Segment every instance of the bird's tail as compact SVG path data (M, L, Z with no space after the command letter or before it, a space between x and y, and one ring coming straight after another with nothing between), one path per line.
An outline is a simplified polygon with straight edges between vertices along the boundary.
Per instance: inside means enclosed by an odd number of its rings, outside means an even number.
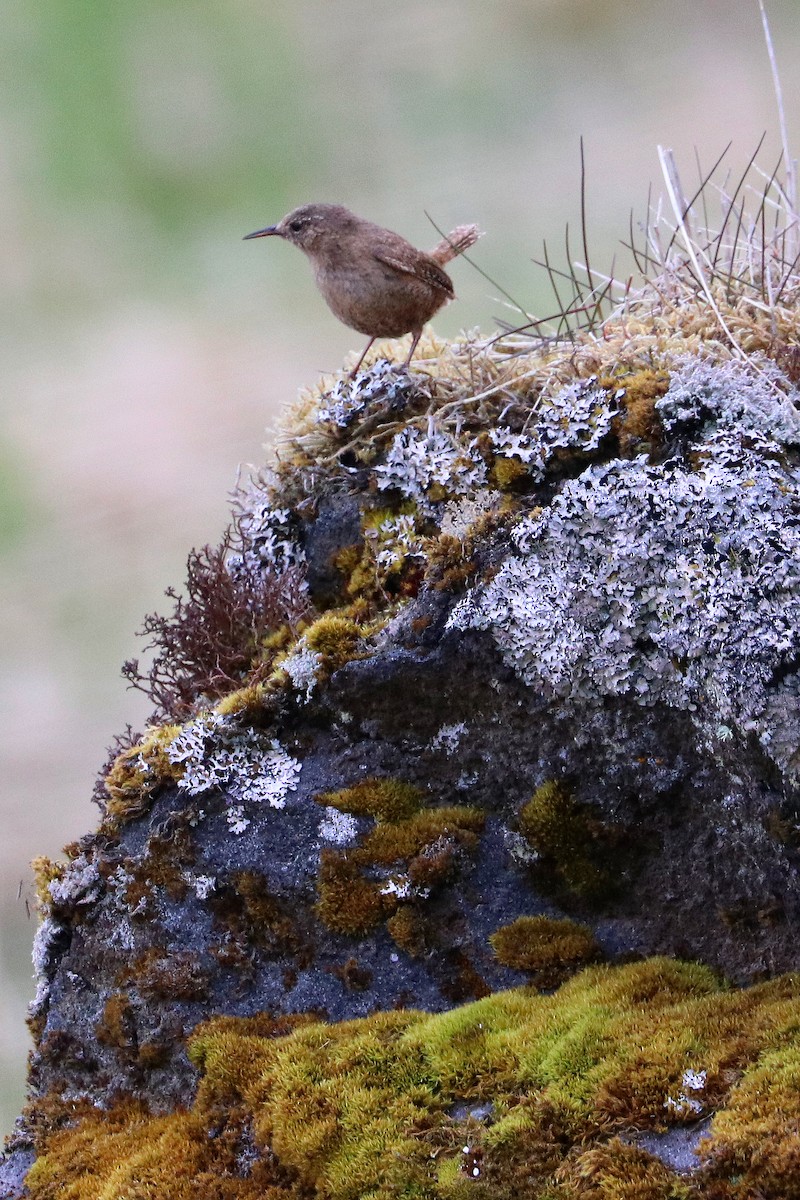
M451 232L429 252L429 257L442 266L467 250L476 242L481 235L477 225L471 224L459 226Z

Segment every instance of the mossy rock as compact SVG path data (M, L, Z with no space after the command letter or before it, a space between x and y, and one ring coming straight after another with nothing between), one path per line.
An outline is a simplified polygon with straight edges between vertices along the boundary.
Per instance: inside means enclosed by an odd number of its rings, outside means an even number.
M397 1010L335 1025L303 1020L289 1033L263 1019L214 1019L197 1030L189 1051L203 1078L191 1109L154 1117L125 1102L42 1139L39 1159L27 1177L30 1200L160 1199L318 1197L328 1200L394 1200L402 1197L552 1200L554 1196L689 1200L755 1197L779 1200L800 1196L796 1133L800 1104L800 977L786 976L743 991L731 989L700 965L659 958L621 967L593 966L547 997L526 989L503 992L439 1015ZM691 1174L681 1175L636 1142L636 1132L692 1126L702 1116L711 1120Z

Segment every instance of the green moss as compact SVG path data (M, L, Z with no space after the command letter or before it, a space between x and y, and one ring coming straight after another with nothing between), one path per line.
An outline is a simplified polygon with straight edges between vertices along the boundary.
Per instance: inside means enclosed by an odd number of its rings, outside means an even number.
M498 960L508 967L530 972L539 986L546 987L552 986L578 967L587 964L600 956L600 950L589 928L567 919L555 919L544 916L520 917L520 918L496 931L489 939Z
M422 887L432 885L449 870L455 850L459 847L474 848L485 821L485 814L477 809L457 806L443 808L425 809L402 820L378 823L367 835L357 856L365 864L385 866L400 862L406 863L413 881Z
M222 716L230 716L254 711L263 714L265 708L269 701L271 689L267 683L262 682L239 689L222 698L215 706L214 711Z
M221 1018L201 1026L190 1045L190 1057L203 1074L191 1111L153 1118L129 1105L83 1117L76 1128L42 1134L41 1155L27 1179L31 1200L102 1200L123 1195L133 1200L190 1200L195 1196L353 1200L502 1200L591 1197L613 1200L746 1200L796 1200L798 1189L796 1129L800 1113L800 977L788 976L741 992L724 987L706 968L664 959L582 971L551 996L517 988L444 1013L386 1012L333 1026L305 1019ZM628 1140L632 1129L658 1129L696 1119L697 1113L668 1102L681 1096L686 1071L705 1072L705 1084L690 1095L714 1119L696 1173L684 1179ZM243 1128L250 1129L259 1155L249 1175L234 1152ZM456 1105L490 1100L491 1120L451 1116Z
M353 658L362 635L361 627L347 616L331 612L323 615L304 631L303 637L308 648L321 656L321 665L330 672Z
M607 840L605 827L591 817L585 807L577 805L567 787L560 782L547 781L538 788L531 799L522 808L519 815L519 830L543 861L543 865L570 891L585 899L601 898L613 889L613 879L601 861L607 860Z

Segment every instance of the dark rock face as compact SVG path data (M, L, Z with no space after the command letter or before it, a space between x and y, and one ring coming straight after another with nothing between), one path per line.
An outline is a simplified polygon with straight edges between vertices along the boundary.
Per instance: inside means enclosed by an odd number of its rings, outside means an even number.
M610 958L665 953L704 960L740 982L795 966L799 896L796 869L787 848L770 835L769 824L783 798L764 783L733 788L730 776L695 751L686 718L676 711L611 705L576 722L553 721L541 696L512 676L485 635L446 633L433 648L388 643L375 657L340 668L314 702L283 714L272 732L302 766L298 784L281 809L252 803L242 832L232 834L224 791L189 800L176 786L163 789L146 816L120 827L118 839L85 838L81 858L91 864L92 890L54 911L60 932L47 966L52 981L33 1079L39 1091L67 1086L110 1098L121 1089L143 1095L158 1108L178 1103L193 1075L181 1049L183 1035L210 1013L318 1012L336 1021L402 1005L435 1011L526 979L496 962L487 938L522 914L564 914L588 923ZM485 826L473 848L458 847L428 896L407 901L419 926L411 955L390 936L391 910L360 936L328 930L317 914L321 852L362 838L373 822L358 816L338 830L314 796L372 777L413 782L431 807L469 805L485 814ZM590 822L588 850L582 833L564 841L567 853L586 856L597 877L585 888L552 856L530 847L519 834L519 812L543 782L561 780L573 801L565 820ZM374 869L385 885L403 872Z
M196 1081L183 1044L192 1028L211 1015L315 1012L334 1022L398 1006L440 1011L529 978L497 960L488 938L523 915L568 917L587 925L610 960L664 953L703 961L740 983L796 967L799 917L796 668L800 650L796 633L775 627L771 605L800 605L797 562L790 562L799 522L793 422L764 447L730 398L743 393L730 371L718 384L717 420L704 442L695 431L670 466L629 458L598 466L594 458L619 409L597 389L574 390L576 460L564 466L570 439L559 425L540 444L541 459L558 454L559 477L534 472L513 516L468 537L463 513L444 510L469 498L473 523L499 505L477 451L455 440L422 442L396 439L376 468L378 487L419 506L366 528L376 491L324 500L303 521L296 547L281 543L283 561L307 561L313 599L343 610L348 569L371 537L378 547L373 592L392 601L367 632L365 589L344 616L306 628L279 663L281 685L212 712L199 703L195 720L156 731L128 759L142 792L137 803L84 838L68 866L47 884L47 913L36 946L41 989L33 1008L32 1098L86 1096L103 1105L133 1095L160 1112L186 1102ZM726 525L737 474L751 507L751 544L766 547L752 570ZM531 435L504 429L496 444L527 469L537 448ZM685 368L664 422L677 441L692 374ZM439 559L460 543L472 575L444 579ZM621 560L622 529L641 541L634 564ZM733 600L748 588L746 637ZM597 583L603 536L613 571ZM270 514L252 539L264 560ZM447 498L470 451L462 492ZM562 583L570 626L558 616ZM433 544L435 522L450 541ZM580 644L573 663L557 657Z

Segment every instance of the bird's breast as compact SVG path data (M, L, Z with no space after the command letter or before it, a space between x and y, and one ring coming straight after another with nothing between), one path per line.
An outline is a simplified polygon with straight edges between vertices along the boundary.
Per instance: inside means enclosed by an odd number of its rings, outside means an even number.
M414 275L400 272L372 257L362 262L314 263L317 284L332 312L345 324L370 337L398 337L421 328L448 299L446 294Z

